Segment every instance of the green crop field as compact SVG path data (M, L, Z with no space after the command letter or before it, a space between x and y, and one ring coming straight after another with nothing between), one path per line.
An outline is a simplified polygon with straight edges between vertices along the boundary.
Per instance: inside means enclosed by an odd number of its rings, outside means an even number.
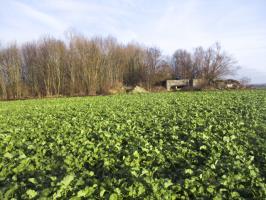
M245 91L162 93L74 98L67 98L0 102L0 199L160 199L266 199L266 90Z

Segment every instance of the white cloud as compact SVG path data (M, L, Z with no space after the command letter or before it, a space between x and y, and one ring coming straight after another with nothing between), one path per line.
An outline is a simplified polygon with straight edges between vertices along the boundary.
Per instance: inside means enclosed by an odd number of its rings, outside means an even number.
M16 8L16 10L18 10L24 14L22 15L24 15L29 18L35 20L48 26L56 30L61 30L66 27L66 24L61 20L59 20L51 15L49 15L43 12L39 11L39 10L28 5L17 1L16 0L13 4Z

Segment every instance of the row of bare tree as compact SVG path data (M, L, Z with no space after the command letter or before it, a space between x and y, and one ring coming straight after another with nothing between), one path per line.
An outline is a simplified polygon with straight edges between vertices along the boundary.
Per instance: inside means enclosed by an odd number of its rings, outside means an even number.
M226 75L230 74L235 65L234 59L222 52L219 45L208 49L198 48L192 54L182 50L177 50L171 59L166 59L158 48L151 47L146 47L133 43L125 45L119 43L112 37L103 38L101 37L87 38L83 36L78 35L70 37L67 41L58 40L52 37L44 37L36 42L29 42L19 46L15 43L0 49L0 99L16 99L28 97L39 97L61 95L67 96L86 95L92 95L108 93L109 90L123 84L128 86L141 85L148 89L152 89L157 84L166 79L175 78L203 78L210 80Z
M181 78L191 79L196 78L206 79L209 83L217 79L225 77L229 75L233 75L236 71L238 69L236 60L225 52L221 50L221 47L219 43L217 43L213 46L205 50L201 47L196 48L192 53L185 50L177 50L174 54L172 59L173 63L174 74Z

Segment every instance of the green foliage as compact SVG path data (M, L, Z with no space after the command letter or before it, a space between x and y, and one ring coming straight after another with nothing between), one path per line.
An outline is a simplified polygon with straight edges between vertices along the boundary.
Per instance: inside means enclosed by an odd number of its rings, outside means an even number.
M30 189L26 191L27 196L28 194L29 199L30 199L34 198L37 194L37 192L31 189Z
M112 200L123 199L265 199L266 192L266 90L253 91L182 93L168 93L108 96L104 97L68 98L45 100L34 100L7 102L0 102L0 199L108 199Z

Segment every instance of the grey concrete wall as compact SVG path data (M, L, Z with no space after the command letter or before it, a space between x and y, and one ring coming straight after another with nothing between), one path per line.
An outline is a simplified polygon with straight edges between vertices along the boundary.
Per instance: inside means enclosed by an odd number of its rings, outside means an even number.
M181 87L188 86L199 87L205 82L201 79L193 79L193 81L190 85L190 80L188 79L183 79L179 80L167 80L166 83L167 90L170 91L173 86Z
M175 86L179 87L184 86L188 86L189 84L189 79L183 79L181 80L167 80L166 83L167 90L170 91L171 89L171 87Z

